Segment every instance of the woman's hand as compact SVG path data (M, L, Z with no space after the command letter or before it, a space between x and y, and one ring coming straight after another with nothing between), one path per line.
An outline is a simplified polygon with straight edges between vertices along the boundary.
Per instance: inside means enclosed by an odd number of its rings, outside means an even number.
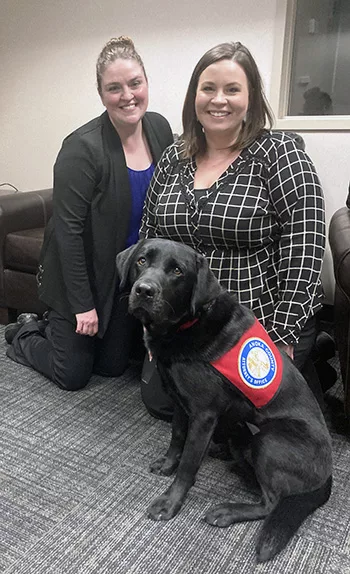
M82 313L76 314L76 323L77 321L76 332L78 334L92 336L96 335L98 331L98 318L96 310L92 308L92 310Z
M293 345L289 344L287 345L283 343L276 343L277 348L278 348L283 351L293 360L294 358L294 349Z

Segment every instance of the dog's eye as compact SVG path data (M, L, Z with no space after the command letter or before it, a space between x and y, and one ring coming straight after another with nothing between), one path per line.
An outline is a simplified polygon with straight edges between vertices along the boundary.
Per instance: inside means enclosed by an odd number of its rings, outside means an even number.
M137 262L138 265L143 266L146 262L146 261L145 257L140 257Z
M179 267L175 267L173 270L174 274L178 276L183 275L183 273L181 269Z

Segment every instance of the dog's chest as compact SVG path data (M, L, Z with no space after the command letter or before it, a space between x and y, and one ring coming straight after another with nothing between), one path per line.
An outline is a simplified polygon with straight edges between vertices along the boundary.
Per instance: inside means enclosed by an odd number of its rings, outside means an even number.
M233 386L257 408L261 408L265 406L274 398L281 384L283 373L283 361L280 353L262 325L256 319L253 323L244 333L234 346L215 360L203 360L203 353L196 351L191 330L192 323L185 329L179 329L178 333L172 343L164 340L156 344L150 335L145 331L145 343L151 361L153 357L153 346L155 346L155 357L159 365L170 378L172 387L182 396L190 396L200 389L212 397L217 391L215 385L211 388L219 373L224 380L223 384Z

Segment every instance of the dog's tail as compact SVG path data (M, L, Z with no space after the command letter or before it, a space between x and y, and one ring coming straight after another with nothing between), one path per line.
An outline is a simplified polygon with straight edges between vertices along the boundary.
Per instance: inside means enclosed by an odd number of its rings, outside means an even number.
M264 521L257 545L257 558L258 562L264 562L271 559L284 548L306 518L311 513L326 502L330 496L332 483L332 477L330 476L322 487L312 492L294 495L282 499Z

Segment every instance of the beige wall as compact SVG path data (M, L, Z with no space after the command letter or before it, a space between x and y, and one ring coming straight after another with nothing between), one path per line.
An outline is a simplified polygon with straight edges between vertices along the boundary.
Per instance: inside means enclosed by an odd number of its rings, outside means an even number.
M207 49L221 41L238 39L248 44L256 55L265 77L268 82L272 56L274 1L264 0L258 3L254 0L235 1L225 0L218 2L198 0L130 0L126 2L115 0L60 0L1 0L0 37L3 42L0 60L0 92L1 140L0 179L9 181L21 189L32 189L51 185L52 166L63 137L75 128L102 112L95 84L95 64L97 56L104 43L112 36L126 34L132 37L143 58L150 83L150 109L163 113L177 132L181 131L181 109L189 77L196 62ZM257 27L261 31L258 35L254 32Z
M52 185L52 166L63 138L72 130L102 112L95 85L95 64L97 56L104 43L112 36L126 34L132 37L144 60L150 83L150 109L164 114L170 122L174 131L181 132L181 109L189 77L196 62L205 51L217 43L228 40L240 40L250 48L257 61L269 94L273 56L274 24L276 0L130 0L126 2L115 0L20 0L0 0L0 124L1 128L0 149L0 183L7 181L24 191ZM344 205L349 175L350 133L305 133L307 149L317 167L325 190L328 219L337 207ZM328 251L326 259L324 278L329 300L332 296L333 279Z

